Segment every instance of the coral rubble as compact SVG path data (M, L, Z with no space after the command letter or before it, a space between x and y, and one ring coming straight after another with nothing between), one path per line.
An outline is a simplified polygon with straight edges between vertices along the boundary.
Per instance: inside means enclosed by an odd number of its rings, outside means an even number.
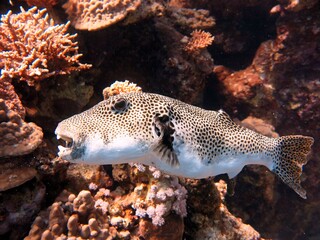
M92 65L79 63L79 59L82 55L78 53L77 41L75 42L76 35L71 35L66 32L70 24L54 25L53 20L49 19L45 9L39 10L35 7L25 12L21 7L21 13L15 15L10 11L1 17L0 32L0 58L1 78L17 78L27 82L30 86L34 85L37 81L56 75L69 73L73 71L78 71L89 68Z

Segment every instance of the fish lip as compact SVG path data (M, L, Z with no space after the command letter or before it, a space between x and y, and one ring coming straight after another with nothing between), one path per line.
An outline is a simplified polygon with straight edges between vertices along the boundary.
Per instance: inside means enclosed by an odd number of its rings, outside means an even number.
M57 138L58 140L60 139L64 140L66 144L65 148L71 148L73 147L75 143L74 138L69 135L69 136L65 134L57 134ZM60 144L59 146L61 146Z
M64 134L57 134L57 138L58 140L61 139L67 142L73 142L73 138Z
M58 140L60 139L64 141L65 141L65 146L64 146L60 144L58 146L58 153L57 153L59 157L65 160L70 160L72 159L71 155L76 143L75 137L71 133L67 132L64 132L62 133L58 126L55 132L56 135Z

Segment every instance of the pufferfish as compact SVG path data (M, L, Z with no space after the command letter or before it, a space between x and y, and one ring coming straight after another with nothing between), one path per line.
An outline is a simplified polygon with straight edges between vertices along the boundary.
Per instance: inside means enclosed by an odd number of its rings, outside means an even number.
M59 157L68 161L76 163L95 164L118 164L134 162L152 166L168 174L188 178L200 179L227 173L230 179L235 177L245 165L252 164L264 165L277 175L285 183L303 198L306 198L306 191L301 187L300 180L303 165L307 163L307 156L314 141L312 137L298 135L286 136L275 138L267 137L239 125L232 121L228 114L221 110L217 111L205 110L168 97L156 94L140 92L133 92L113 96L99 103L90 109L60 122L55 131L56 136L66 141L66 146L59 146Z

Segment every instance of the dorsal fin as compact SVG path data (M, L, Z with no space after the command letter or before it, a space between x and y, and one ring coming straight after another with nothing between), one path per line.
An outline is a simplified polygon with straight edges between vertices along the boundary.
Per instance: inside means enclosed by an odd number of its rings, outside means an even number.
M170 118L166 115L158 116L157 114L154 119L153 125L154 129L155 132L158 137L158 141L152 146L152 151L162 160L166 162L172 166L178 166L179 164L178 158L173 149L173 143L174 139L173 134L175 130L174 129L170 123Z

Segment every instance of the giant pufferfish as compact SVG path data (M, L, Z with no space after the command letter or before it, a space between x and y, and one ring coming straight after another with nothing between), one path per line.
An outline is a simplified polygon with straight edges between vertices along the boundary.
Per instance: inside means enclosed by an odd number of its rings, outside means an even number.
M297 135L270 138L236 124L223 110L215 111L205 110L168 97L156 94L140 92L132 92L113 96L99 103L90 109L60 122L55 131L57 137L66 141L66 146L59 146L59 157L68 161L76 163L95 164L106 165L104 164L140 163L154 167L168 174L189 178L199 179L226 173L231 178L235 177L245 165L252 164L264 165L279 176L281 180L299 194L302 198L306 198L306 191L300 186L300 177L303 165L307 163L307 156L314 141L312 137Z

